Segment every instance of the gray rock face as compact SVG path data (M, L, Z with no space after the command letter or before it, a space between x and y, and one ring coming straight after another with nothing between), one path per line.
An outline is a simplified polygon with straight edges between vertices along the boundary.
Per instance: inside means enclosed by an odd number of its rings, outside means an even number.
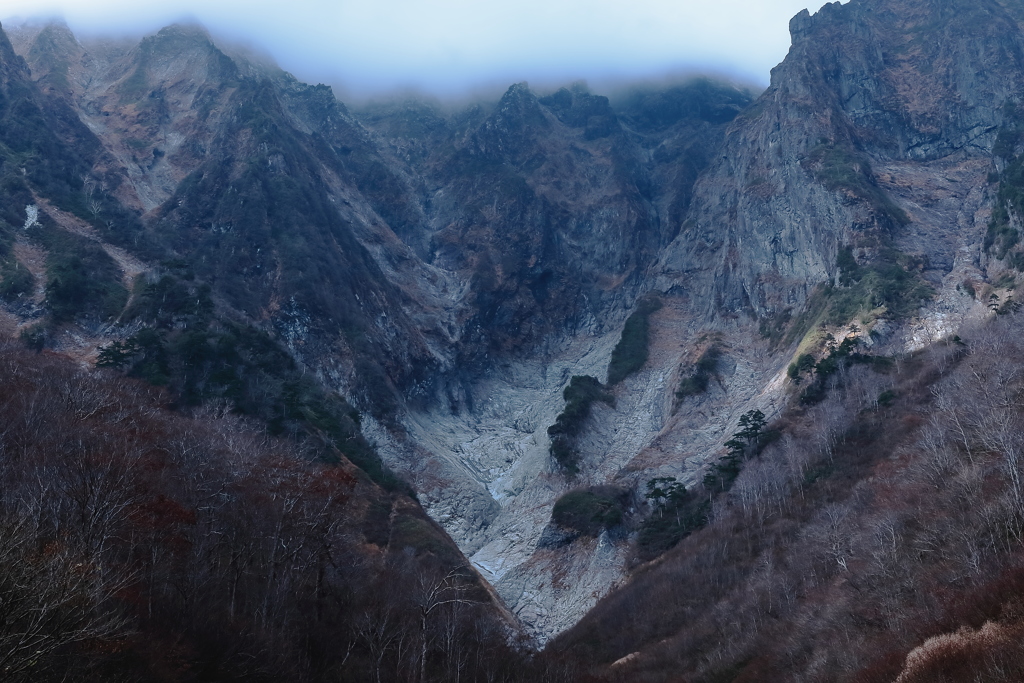
M600 599L624 579L632 550L629 532L604 533L596 539L555 533L550 526L552 507L559 496L574 488L612 483L639 490L651 476L677 476L689 486L700 480L706 461L717 454L742 413L755 406L773 415L785 400L781 379L788 359L772 357L751 328L735 324L727 329L734 340L709 395L687 403L674 413L677 368L692 360L692 349L702 330L686 301L672 300L653 316L649 365L616 388L616 408L597 403L578 444L582 457L581 472L573 478L559 471L549 454L546 430L564 406L560 393L573 375L588 374L603 379L620 330L568 339L543 360L508 361L469 386L473 408L456 412L440 407L409 414L404 423L407 437L399 440L376 428L373 433L394 468L411 474L426 510L447 529L537 642L542 643L573 625Z
M805 11L792 20L793 45L785 61L772 71L772 84L754 105L731 125L720 155L696 185L694 205L680 235L662 256L659 286L666 291L682 282L705 299L705 316L742 311L762 316L800 307L814 285L834 279L839 246L855 242L863 232L878 231L899 240L908 232L884 205L883 194L901 204L900 187L880 182L871 165L890 161L919 162L917 173L936 161L935 172L954 160L989 159L998 128L1005 121L1002 105L1021 91L1023 37L1009 3L890 2L855 0L847 4L830 3L812 17Z
M606 539L598 543L578 542L556 548L544 548L541 540L557 496L588 481L604 482L608 473L586 472L575 483L556 471L548 452L547 428L563 408L561 390L573 374L602 374L616 334L576 341L549 360L508 362L472 386L474 408L456 413L441 407L410 413L404 422L408 436L404 441L388 440L383 450L398 470L415 473L415 486L427 511L446 528L483 576L488 579L531 634L541 643L576 622L622 575L628 550L626 542ZM618 443L623 453L635 452L637 443ZM628 418L629 412L601 416L614 421Z

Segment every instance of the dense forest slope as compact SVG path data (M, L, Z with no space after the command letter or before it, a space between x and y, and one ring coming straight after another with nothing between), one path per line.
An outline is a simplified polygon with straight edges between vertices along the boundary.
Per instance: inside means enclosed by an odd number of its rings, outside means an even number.
M421 674L452 681L452 668L477 678L523 662L512 648L514 629L455 547L411 499L382 490L350 463L329 464L310 460L312 444L270 437L257 424L210 408L187 417L169 410L170 394L138 380L126 380L111 372L85 371L64 357L29 352L6 342L0 349L0 446L3 498L0 502L0 667L4 681L86 680L90 681L363 680L411 680ZM390 648L396 641L404 644L397 657Z
M772 426L781 437L747 455L729 492L715 496L703 511L707 523L655 562L636 568L629 581L549 646L547 651L599 662L600 679L642 681L1009 681L1019 679L1024 655L1014 634L1021 628L1019 605L1024 556L1021 551L1020 451L1022 437L1019 366L1021 322L1015 315L970 330L967 339L937 345L886 363L846 363L830 379L829 397L812 405L793 405ZM692 500L664 505L658 515L690 514Z

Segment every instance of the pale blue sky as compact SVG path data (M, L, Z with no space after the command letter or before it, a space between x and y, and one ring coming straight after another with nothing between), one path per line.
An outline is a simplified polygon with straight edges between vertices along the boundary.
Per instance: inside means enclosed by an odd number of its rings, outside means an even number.
M804 7L814 12L824 3L816 0L695 0L518 0L510 3L485 0L377 0L373 2L309 0L1 0L0 18L62 15L75 32L113 34L148 32L190 16L216 33L264 49L283 67L303 80L328 82L353 95L373 94L400 88L416 88L442 96L459 96L525 79L537 88L582 78L594 83L670 76L694 72L711 72L766 86L770 69L784 57L789 47L788 20Z

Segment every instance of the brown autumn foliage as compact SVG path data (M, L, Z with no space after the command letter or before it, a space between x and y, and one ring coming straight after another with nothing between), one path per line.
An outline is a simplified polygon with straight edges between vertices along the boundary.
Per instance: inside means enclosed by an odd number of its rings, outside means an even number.
M0 679L7 681L353 681L524 680L533 669L518 651L507 645L511 632L474 574L456 561L459 553L410 498L384 492L352 465L330 466L309 461L295 442L271 438L255 426L210 408L189 417L166 410L166 393L112 373L83 370L55 354L31 354L8 345L0 347Z
M507 644L511 634L473 574L453 561L457 553L410 499L380 490L351 465L327 466L304 457L301 443L267 437L264 430L210 407L188 417L167 410L164 392L110 373L84 371L59 357L4 346L0 355L0 672L10 681L610 681L985 681L1020 680L1024 623L1024 490L1020 477L1024 430L1021 320L1000 318L964 344L943 344L897 360L887 374L860 365L841 372L822 404L792 409L776 426L784 435L747 463L732 488L712 501L709 524L634 576L538 658Z
M784 436L746 464L732 489L714 500L709 524L662 557L637 569L628 584L602 601L579 625L553 643L550 652L577 659L600 680L641 682L858 681L1007 681L1024 679L1024 652L1019 645L1024 613L1017 607L1024 592L1024 488L1021 481L1024 452L1024 365L1023 320L1002 317L975 331L966 344L948 342L896 360L888 374L860 366L842 370L822 404L791 409L778 424Z

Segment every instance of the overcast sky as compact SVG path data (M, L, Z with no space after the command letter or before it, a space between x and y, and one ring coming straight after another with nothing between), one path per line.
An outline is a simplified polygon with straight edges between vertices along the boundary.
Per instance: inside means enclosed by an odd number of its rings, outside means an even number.
M661 78L693 72L712 72L752 84L767 85L770 69L784 58L789 46L788 19L805 7L815 12L824 2L813 0L569 0L245 0L0 0L0 17L62 16L76 32L114 34L150 32L170 22L193 19L216 33L264 49L283 67L303 80L328 82L353 95L375 94L399 88L415 88L443 96L459 96L481 89L527 79L536 88L582 78L594 83L642 78Z

